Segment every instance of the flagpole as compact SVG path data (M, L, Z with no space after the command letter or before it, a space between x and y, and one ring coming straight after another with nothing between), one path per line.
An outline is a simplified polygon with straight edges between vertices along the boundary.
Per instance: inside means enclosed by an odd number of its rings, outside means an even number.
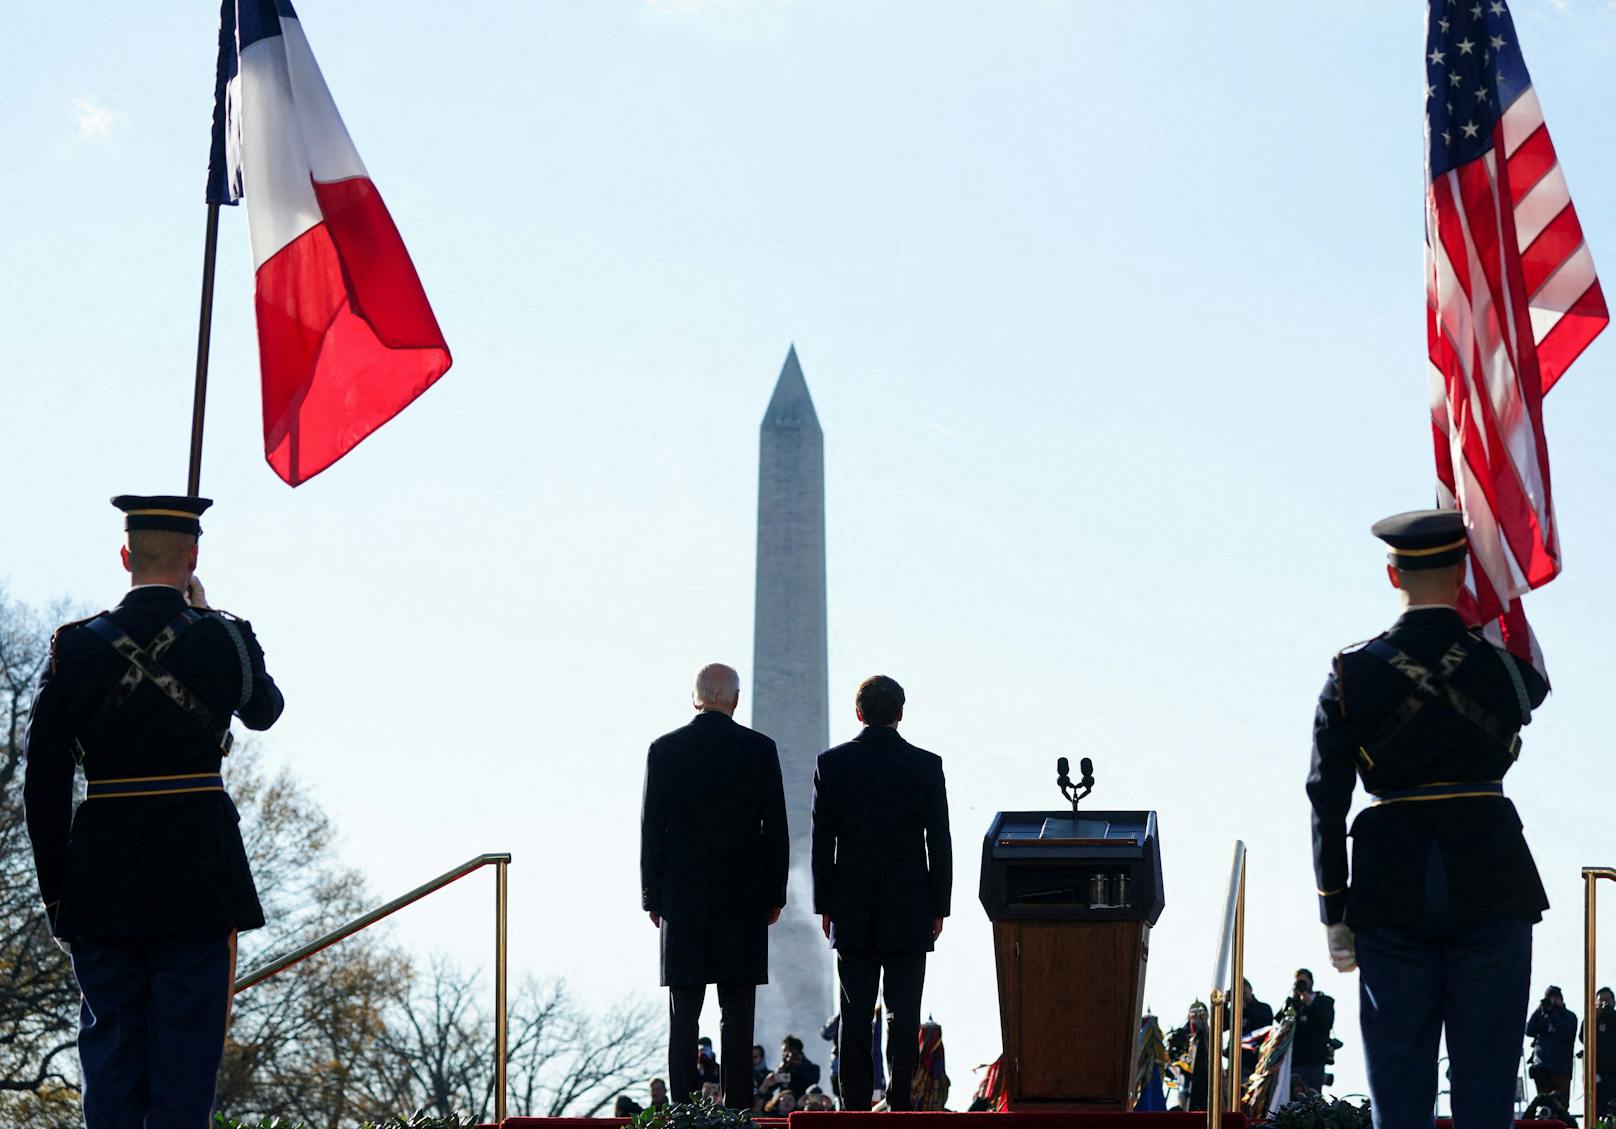
M209 360L219 214L219 203L209 202L208 207L201 296L187 487L187 496L199 495L207 383Z

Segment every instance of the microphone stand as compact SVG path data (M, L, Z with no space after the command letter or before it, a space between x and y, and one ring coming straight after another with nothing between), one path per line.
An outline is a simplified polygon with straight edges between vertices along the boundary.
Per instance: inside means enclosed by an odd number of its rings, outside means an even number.
M1087 797L1092 791L1094 786L1094 779L1092 775L1084 775L1075 785L1070 779L1068 775L1062 774L1057 781L1063 795L1071 803L1074 830L1078 821L1080 800Z

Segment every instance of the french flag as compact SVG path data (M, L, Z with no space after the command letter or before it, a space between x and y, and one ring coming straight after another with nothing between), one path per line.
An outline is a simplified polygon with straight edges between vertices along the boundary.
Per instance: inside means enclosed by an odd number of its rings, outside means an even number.
M451 367L450 353L406 248L339 115L289 0L223 0L207 199L210 204L234 204L245 196L254 263L266 459L282 479L294 487L325 469L414 400Z

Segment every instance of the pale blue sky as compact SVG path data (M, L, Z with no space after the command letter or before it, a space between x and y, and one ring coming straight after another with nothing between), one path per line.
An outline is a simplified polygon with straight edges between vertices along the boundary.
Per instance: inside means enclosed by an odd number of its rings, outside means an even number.
M1312 703L1334 649L1377 632L1396 612L1369 522L1432 498L1421 281L1421 4L731 3L301 3L303 24L362 155L404 234L457 361L440 385L332 470L294 493L262 463L245 217L224 215L204 492L216 498L200 570L216 603L252 617L290 704L267 747L315 790L381 897L482 850L511 849L517 970L566 974L593 999L655 990L656 938L638 910L634 830L645 743L686 718L690 674L715 658L749 673L757 426L788 344L795 340L827 437L832 737L851 735L853 686L879 669L909 688L908 736L946 758L959 851L955 914L927 981L961 1102L998 1043L990 932L975 898L977 841L994 810L1047 805L1055 755L1094 757L1100 804L1160 811L1169 905L1154 936L1147 1000L1173 1023L1208 984L1222 871L1236 836L1251 844L1251 978L1276 1003L1301 962L1342 1002L1340 1092L1363 1089L1353 979L1329 973L1316 916L1303 791ZM5 494L0 576L20 598L112 603L122 586L112 494L183 486L216 6L27 5L9 14L0 267ZM1579 865L1609 862L1608 643L1615 628L1611 344L1602 338L1553 394L1546 411L1567 573L1529 605L1557 685L1509 782L1555 905L1538 935L1534 987L1580 981ZM1519 1L1514 18L1597 263L1616 255L1615 7L1595 0ZM399 941L481 959L489 923L486 888L466 888L398 923Z

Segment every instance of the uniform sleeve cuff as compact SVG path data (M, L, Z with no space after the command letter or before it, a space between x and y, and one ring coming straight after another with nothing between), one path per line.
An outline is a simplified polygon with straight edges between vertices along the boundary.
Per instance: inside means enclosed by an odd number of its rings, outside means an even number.
M1340 924L1344 921L1347 898L1347 888L1328 891L1318 891L1321 921L1326 925Z

